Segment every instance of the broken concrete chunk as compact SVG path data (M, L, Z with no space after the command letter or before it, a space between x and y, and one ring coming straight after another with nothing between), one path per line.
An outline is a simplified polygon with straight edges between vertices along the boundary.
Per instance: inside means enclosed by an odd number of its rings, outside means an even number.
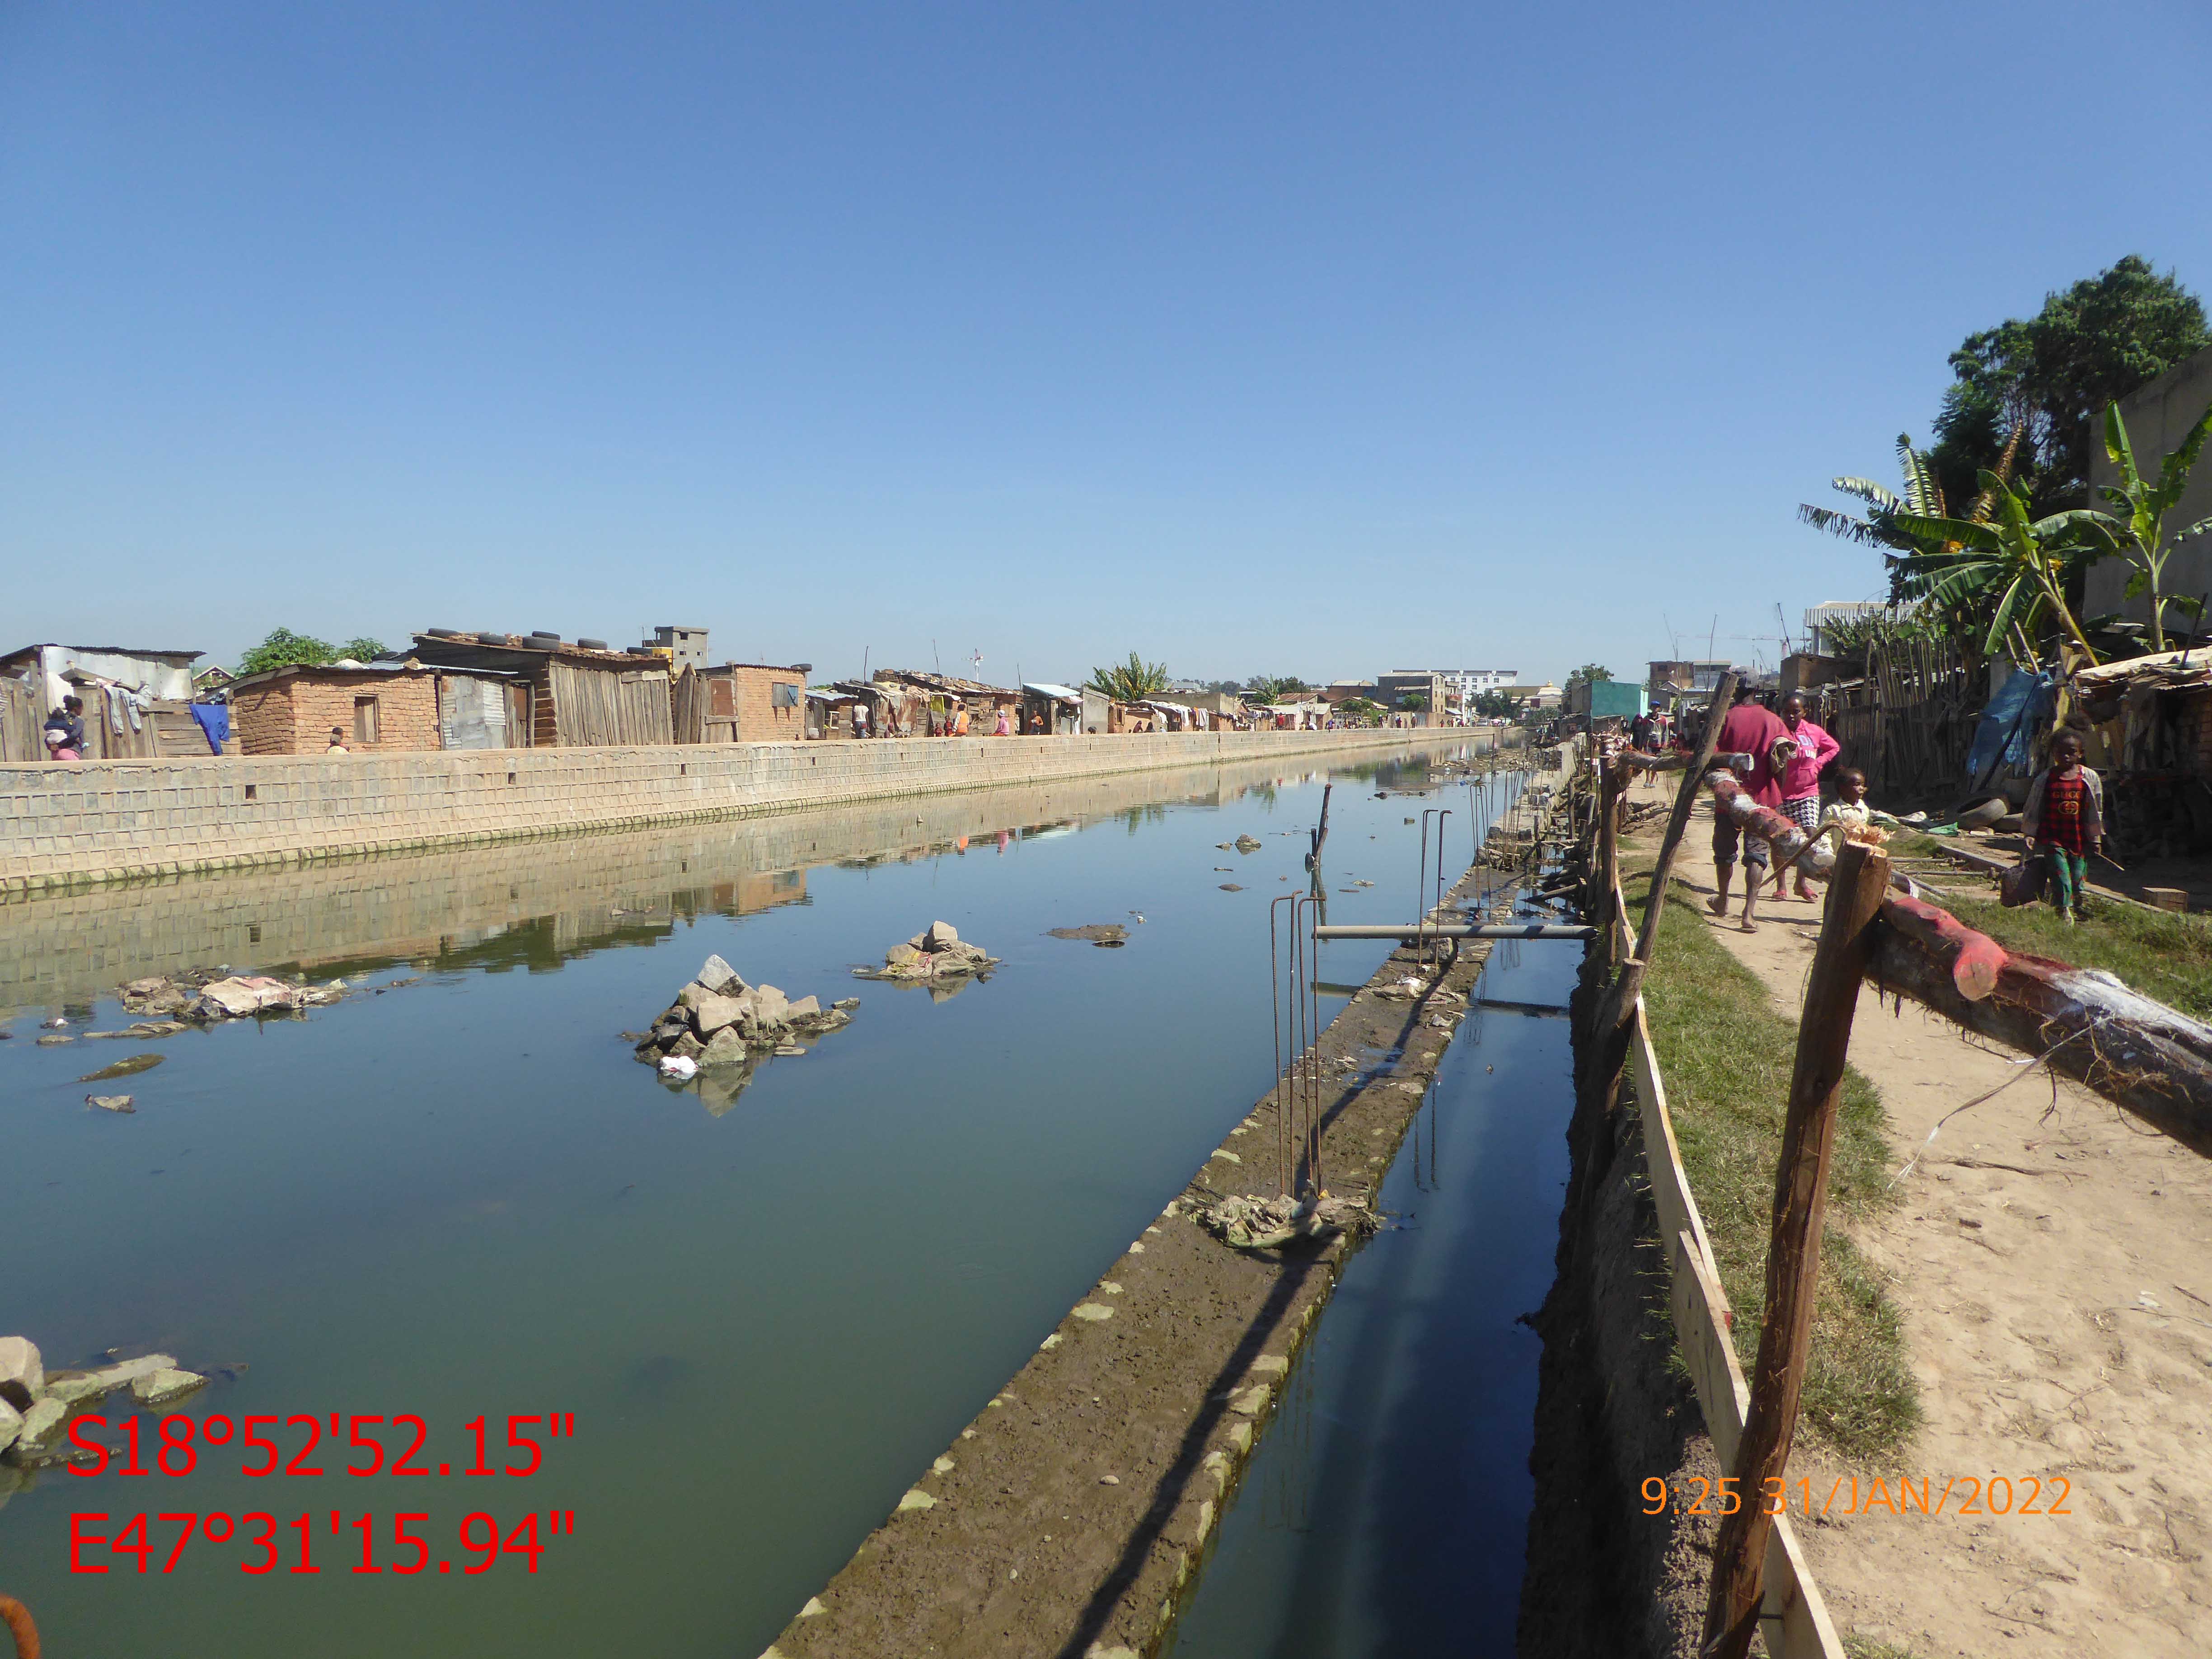
M909 942L892 946L887 951L885 958L888 965L894 968L909 965L921 957L923 953L918 943Z
M50 1395L35 1401L28 1411L23 1413L19 1438L23 1445L34 1445L46 1440L53 1435L68 1415L69 1408L65 1402Z
M4 1451L18 1439L24 1424L23 1416L13 1405L4 1401L0 1401L0 1451Z
M129 1095L101 1095L89 1094L85 1097L88 1103L101 1109L119 1114L135 1114L135 1097Z
M67 1405L100 1397L136 1382L138 1378L177 1366L174 1356L155 1353L119 1362L89 1371L54 1372L46 1381L46 1396Z
M696 983L708 992L732 995L738 994L750 988L734 969L717 954L708 956L697 975Z
M697 1058L701 1066L715 1066L746 1063L751 1052L747 1042L735 1026L728 1026L717 1032Z
M787 1023L817 1016L821 1011L817 999L811 994L788 1003L784 1013Z
M166 1057L159 1053L142 1053L129 1056L78 1079L78 1082L96 1082L131 1075L151 1069L161 1064Z
M933 952L945 951L960 942L957 933L952 925L941 920L933 921L922 936L922 947L925 951Z
M275 978L262 976L235 976L216 981L204 987L191 1011L201 1018L239 1018L258 1012L298 1006L301 1000L301 988Z
M140 1404L159 1406L183 1397L204 1386L208 1380L205 1376L177 1368L166 1367L133 1379L131 1390Z
M0 1382L19 1381L33 1395L41 1392L46 1385L40 1350L27 1338L20 1336L0 1337Z
M691 1011L691 1026L701 1038L711 1038L724 1029L738 1024L750 1006L750 994L722 995L695 987L687 987L683 995Z

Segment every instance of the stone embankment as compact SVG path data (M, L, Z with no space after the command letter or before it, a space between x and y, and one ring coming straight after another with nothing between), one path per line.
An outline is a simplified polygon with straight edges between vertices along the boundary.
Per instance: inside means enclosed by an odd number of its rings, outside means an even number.
M919 1478L830 1584L805 1604L763 1659L1029 1653L1132 1659L1157 1651L1170 1628L1314 1325L1364 1231L1369 1209L1468 1007L1490 946L1430 943L1432 968L1412 947L1398 949L1322 1034L1317 1044L1319 1175L1335 1204L1280 1249L1251 1228L1283 1188L1284 1145L1297 1146L1274 1097L1264 1098L1042 1342L1035 1355ZM1469 873L1450 896L1462 903L1491 879ZM1228 1242L1242 1218L1247 1249Z
M1193 765L1455 746L1494 737L1477 729L1237 732L550 749L300 757L194 757L83 764L0 764L0 892L348 855L778 811L806 806Z

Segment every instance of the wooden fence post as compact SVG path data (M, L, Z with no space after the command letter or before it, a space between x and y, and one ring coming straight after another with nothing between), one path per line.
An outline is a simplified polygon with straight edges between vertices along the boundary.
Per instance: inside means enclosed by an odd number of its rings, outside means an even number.
M1631 1030L1643 978L1653 952L1671 869L1695 805L1703 778L1716 752L1721 720L1732 703L1740 676L1733 669L1723 674L1715 690L1705 729L1692 762L1683 780L1651 875L1646 913L1634 950L1599 1006L1593 1037L1595 1058L1588 1075L1591 1093L1609 1112L1617 1098L1627 1057ZM1611 874L1617 875L1617 853Z
M1743 1659L1759 1617L1764 1563L1771 1530L1765 1482L1784 1477L1798 1414L1818 1280L1820 1243L1838 1112L1857 995L1873 949L1875 921L1886 895L1890 869L1887 855L1858 843L1847 843L1837 862L1803 1004L1778 1173L1766 1273L1765 1315L1752 1378L1750 1406L1733 1474L1737 1509L1723 1515L1716 1550L1701 1653L1711 1659Z

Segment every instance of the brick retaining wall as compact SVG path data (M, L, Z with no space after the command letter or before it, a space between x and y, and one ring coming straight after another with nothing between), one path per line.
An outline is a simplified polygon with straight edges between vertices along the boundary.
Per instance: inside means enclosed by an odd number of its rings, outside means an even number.
M198 757L82 764L0 764L0 891L34 890L99 881L780 811L795 807L1176 767L1483 741L1487 732L1442 730L1353 732L1239 732L514 750L331 757Z

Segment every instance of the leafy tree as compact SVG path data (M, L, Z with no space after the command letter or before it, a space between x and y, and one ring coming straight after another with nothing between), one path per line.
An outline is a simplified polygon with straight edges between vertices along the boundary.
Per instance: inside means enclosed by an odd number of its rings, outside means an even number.
M1416 692L1407 692L1400 695L1397 700L1397 706L1401 709L1411 712L1425 712L1429 705L1425 695Z
M1610 681L1615 678L1609 668L1601 664L1590 663L1580 666L1570 675L1566 684L1569 688L1580 684Z
M336 660L338 653L327 641L278 627L240 658L240 672L242 676L259 673L289 665L319 665Z
M1978 648L1990 654L2008 645L2021 661L2033 661L2045 631L2056 631L2075 645L2092 665L2098 659L2066 596L2092 563L2119 549L2110 516L2081 508L2033 518L2029 488L1984 471L1979 482L1995 505L1988 520L1897 514L1896 524L1905 534L1926 539L1934 548L1904 556L1904 580L1908 591L1943 610L1987 618Z
M1517 715L1522 706L1522 700L1514 698L1502 690L1480 690L1475 696L1474 712L1484 718L1512 718Z
M1166 690L1169 676L1164 664L1147 664L1133 650L1127 664L1093 669L1088 685L1118 702L1133 702L1156 697Z
M1936 480L1951 501L1965 501L1983 471L1998 471L1998 460L2016 429L2027 436L2020 471L2030 480L2031 511L2044 514L2088 504L2094 423L2100 411L2212 340L2203 305L2172 273L2160 274L2144 258L2130 254L2096 276L2048 295L2039 313L1969 336L1949 361L1954 377L1934 423L1935 443L1927 458Z
M2118 532L2122 554L2135 568L2124 590L2129 599L2148 594L2153 650L2168 649L2162 615L2169 604L2195 618L2201 618L2202 599L2166 595L2161 590L2164 566L2176 542L2212 528L2212 518L2203 520L2168 538L2165 529L2165 515L2181 500L2191 470L2212 431L2212 406L2209 408L2177 448L2162 461L2157 479L2147 483L2141 476L2118 404L2107 404L2105 417L2105 446L2109 457L2120 471L2120 484L2104 486L2102 494L2120 511L2112 527Z
M246 676L293 665L324 665L345 658L365 662L386 653L385 644L371 636L358 636L338 646L279 626L241 658L239 672Z
M1294 675L1279 677L1255 674L1246 682L1247 696L1261 702L1273 702L1284 696L1304 693L1311 689L1303 679Z
M1364 697L1355 696L1346 700L1336 706L1336 712L1340 717L1364 721L1378 716L1382 712L1380 706Z

